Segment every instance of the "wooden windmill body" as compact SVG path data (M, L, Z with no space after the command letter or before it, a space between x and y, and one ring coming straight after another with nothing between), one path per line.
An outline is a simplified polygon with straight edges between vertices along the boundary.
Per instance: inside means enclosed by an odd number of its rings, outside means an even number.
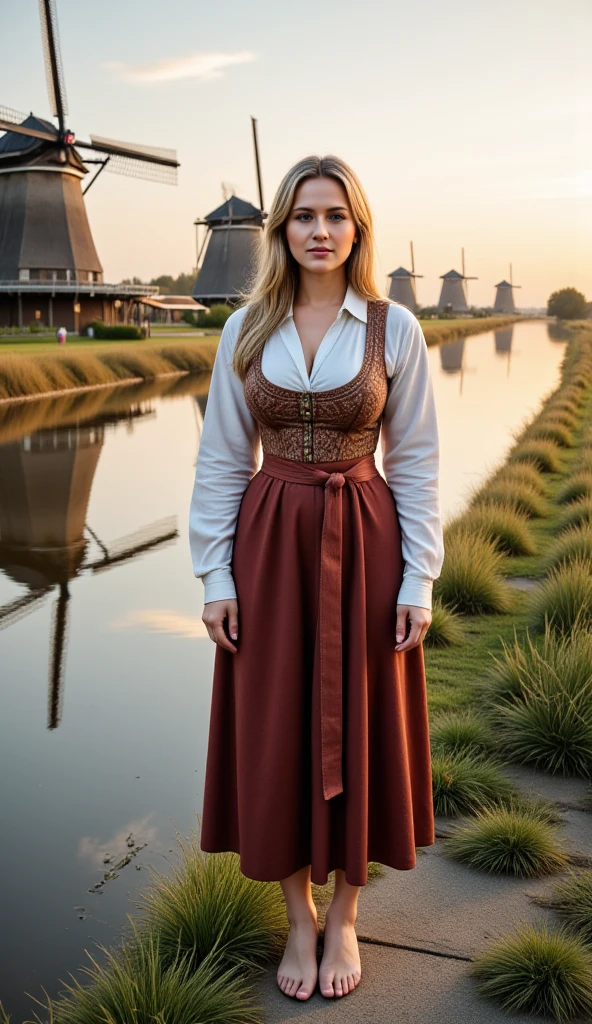
M462 249L462 272L460 273L453 268L441 277L443 283L437 308L440 312L448 309L454 312L468 312L469 308L465 282L469 280L476 280L476 277L470 277L465 274L464 249Z
M260 205L259 208L233 194L228 197L224 203L205 217L194 222L196 227L205 226L206 232L197 260L198 274L192 293L194 300L209 306L215 303L236 304L241 300L241 293L247 289L255 267L256 255L261 239L265 217L256 125L256 120L251 117Z
M415 273L413 242L410 243L411 253L411 271L401 266L387 276L390 278L389 298L415 312L418 308L416 293L415 280L423 276Z
M40 321L46 326L78 330L97 318L106 323L127 320L139 297L159 291L152 286L111 284L104 281L103 270L90 229L83 196L103 170L175 184L178 164L174 151L134 145L91 135L89 142L79 141L66 125L67 108L59 44L55 0L39 0L49 99L56 126L47 120L0 106L0 167L0 326L23 326L32 321ZM82 185L92 163L98 168L83 192ZM87 150L91 155L83 160L79 150Z
M495 286L496 290L496 295L493 309L494 313L511 314L517 313L513 294L513 289L522 287L512 284L512 266L510 263L510 282L504 279Z

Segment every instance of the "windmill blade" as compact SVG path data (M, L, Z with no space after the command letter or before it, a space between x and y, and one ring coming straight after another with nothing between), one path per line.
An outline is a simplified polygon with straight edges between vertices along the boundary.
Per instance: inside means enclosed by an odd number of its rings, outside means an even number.
M93 562L85 563L85 569L89 569L96 573L109 569L117 565L130 560L143 553L169 543L176 539L179 535L176 523L176 516L171 516L153 523L108 545L100 544L104 553L104 557Z
M59 121L60 134L64 131L65 117L68 112L60 49L56 5L55 0L39 0L39 7L42 39L44 52L48 94L52 113Z
M41 590L34 591L16 599L8 604L0 608L0 629L6 628L22 618L34 609L37 604L45 599L52 588L44 588Z
M10 108L0 105L0 131L8 131L43 140L55 143L57 139L57 133L54 128L53 132L40 130L30 127L23 126L22 124L30 115L25 114Z
M179 166L175 150L127 143L102 137L90 135L91 143L76 141L76 148L93 150L105 159L105 169L111 172L167 184L177 184L177 170Z

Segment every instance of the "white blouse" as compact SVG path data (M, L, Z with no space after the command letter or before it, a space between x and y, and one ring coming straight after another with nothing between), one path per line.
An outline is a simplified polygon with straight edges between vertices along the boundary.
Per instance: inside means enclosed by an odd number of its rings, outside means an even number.
M444 554L439 494L439 441L434 397L425 339L417 318L405 307L392 302L388 308L385 343L385 361L390 384L381 427L382 472L395 498L400 523L404 568L397 603L432 608L432 581L440 575ZM259 467L261 456L260 430L245 401L242 383L231 367L232 355L246 306L233 311L222 330L214 364L198 454L189 518L190 545L194 574L203 579L206 602L237 597L231 567L233 539L241 500L248 483ZM349 382L361 368L365 345L367 302L350 285L338 314L319 345L309 378L291 307L283 322L266 340L262 356L262 372L273 383L292 390L326 391Z

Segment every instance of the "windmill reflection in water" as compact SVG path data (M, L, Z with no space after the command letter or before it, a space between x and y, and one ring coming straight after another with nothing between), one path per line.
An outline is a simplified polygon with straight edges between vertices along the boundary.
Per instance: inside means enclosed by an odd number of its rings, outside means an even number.
M70 581L82 574L104 572L172 542L178 537L176 515L149 524L109 544L105 543L86 522L91 488L104 441L106 428L123 422L132 423L155 415L150 405L141 404L120 413L111 413L67 426L47 429L4 443L0 431L0 570L16 583L27 588L26 593L0 608L0 628L5 628L33 610L54 590L58 592L52 615L49 672L48 729L55 729L61 720L62 686L69 617ZM96 557L88 557L92 546Z

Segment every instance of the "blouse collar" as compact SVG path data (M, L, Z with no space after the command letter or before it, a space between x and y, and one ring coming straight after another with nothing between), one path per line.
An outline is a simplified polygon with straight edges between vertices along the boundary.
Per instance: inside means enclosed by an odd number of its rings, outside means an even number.
M346 310L362 322L367 323L367 300L362 297L353 287L349 282L343 302L338 312L337 317L341 316L343 310ZM292 302L284 320L293 317L293 304Z

